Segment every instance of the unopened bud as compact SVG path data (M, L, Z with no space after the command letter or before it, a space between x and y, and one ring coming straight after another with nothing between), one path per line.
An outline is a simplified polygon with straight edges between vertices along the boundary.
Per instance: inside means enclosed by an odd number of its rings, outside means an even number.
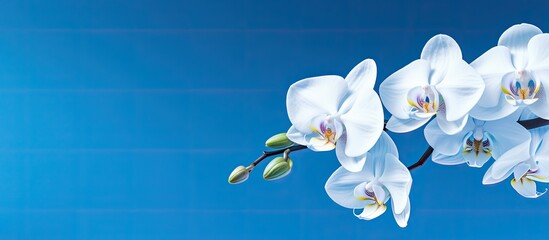
M287 133L280 133L271 137L266 141L265 145L268 147L277 149L282 148L288 147L294 144L293 142L289 140L286 134Z
M250 169L247 168L243 166L238 166L233 170L228 179L228 182L231 184L238 184L243 182L247 180L249 176Z
M283 157L276 157L267 165L265 169L263 174L263 178L266 180L276 180L284 177L290 173L292 168L293 163L291 159L286 159Z

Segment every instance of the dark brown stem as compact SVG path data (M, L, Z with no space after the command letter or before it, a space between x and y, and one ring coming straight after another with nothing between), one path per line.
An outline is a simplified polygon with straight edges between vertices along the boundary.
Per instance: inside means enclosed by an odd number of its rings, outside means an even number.
M410 171L421 166L425 164L426 160L431 156L434 150L431 146L429 146L424 153L417 162L408 167L408 171L409 169Z
M532 129L549 125L549 120L544 119L540 118L536 118L534 119L518 121L518 123L527 129Z
M252 162L251 166L254 167L260 163L263 160L268 157L275 155L282 154L287 150L290 152L302 150L307 148L307 146L301 145L295 145L281 149L272 151L263 151L263 154L257 159L253 162Z

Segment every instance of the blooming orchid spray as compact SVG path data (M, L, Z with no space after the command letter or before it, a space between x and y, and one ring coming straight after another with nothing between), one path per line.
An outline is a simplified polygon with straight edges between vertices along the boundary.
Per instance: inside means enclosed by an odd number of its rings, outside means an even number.
M423 165L431 155L434 162L444 165L466 164L471 167L480 168L493 159L482 180L482 184L495 184L511 177L510 183L517 193L526 198L536 198L542 196L547 189L540 190L539 183L549 183L549 126L549 103L549 36L532 24L517 24L504 31L499 39L498 44L469 64L462 59L462 52L457 42L448 35L440 34L429 39L421 52L420 57L389 76L379 85L379 96L374 90L377 74L377 67L374 60L366 59L354 67L345 78L335 75L319 76L299 80L289 87L286 99L287 112L291 125L286 132L277 134L268 139L265 144L273 151L266 151L247 167L239 166L229 175L229 183L236 184L247 180L252 170L267 157L276 156L265 168L263 176L266 180L276 180L288 176L293 166L291 152L306 149L317 151L330 151L335 149L335 156L341 166L326 180L325 189L329 197L340 206L351 209L358 219L371 220L385 213L389 202L398 227L407 227L411 212L410 195L412 181L411 170ZM407 167L401 162L396 145L386 131L406 133L417 129L424 125L424 137L430 146L416 163ZM384 120L383 104L391 115L390 120Z

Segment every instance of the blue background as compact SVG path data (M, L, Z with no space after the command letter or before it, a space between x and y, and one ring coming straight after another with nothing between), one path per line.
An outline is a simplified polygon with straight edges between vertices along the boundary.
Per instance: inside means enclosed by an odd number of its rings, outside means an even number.
M0 1L0 239L360 239L446 239L547 237L549 222L549 195L534 200L521 198L506 181L492 186L482 186L481 180L486 168L474 169L464 166L446 167L430 163L412 172L414 180L411 196L412 212L408 227L400 230L389 211L371 222L355 219L351 211L334 204L324 192L324 183L338 165L334 152L322 153L303 151L293 154L294 168L288 178L273 182L263 181L260 166L245 184L229 185L226 178L235 166L249 164L262 152L265 139L289 127L285 106L285 93L290 84L302 78L327 74L344 75L361 60L372 57L378 64L378 84L391 73L419 57L422 47L431 36L440 33L450 34L461 46L465 60L471 61L496 44L501 33L513 24L529 22L549 32L548 1L432 1L260 1L246 0L224 1L109 1L35 1ZM409 165L419 158L427 146L422 130L407 134L393 135L405 164Z

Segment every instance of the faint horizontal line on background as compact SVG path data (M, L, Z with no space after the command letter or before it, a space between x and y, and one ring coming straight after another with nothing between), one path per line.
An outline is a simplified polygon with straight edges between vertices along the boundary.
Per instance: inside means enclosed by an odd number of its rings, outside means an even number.
M108 208L25 208L0 208L0 213L17 212L42 213L66 213L70 212L77 213L177 213L194 214L192 213L201 214L224 214L243 213L266 214L286 214L303 213L332 214L345 213L347 212L334 209L329 210L323 209L222 209L218 210L210 209L195 209L173 208L138 208L130 209Z
M0 149L0 153L17 153L21 152L34 153L98 153L111 153L115 152L126 153L199 153L204 154L210 153L214 154L225 153L238 153L250 151L252 149L232 148L165 148L15 148L13 149L7 148Z
M16 93L39 92L76 92L89 93L87 92L96 93L119 93L123 92L134 93L255 93L274 92L279 91L279 89L251 88L80 88L12 88L0 88L0 93Z
M301 213L316 214L350 214L348 209L196 209L174 208L0 208L0 213L144 213L163 214L167 213L202 214L232 214L236 213L243 214L297 214ZM445 214L449 212L456 213L480 214L484 215L491 214L501 215L501 212L510 213L519 213L523 214L528 213L532 214L549 213L549 209L538 209L418 209L413 211L416 213L441 213Z
M41 33L119 33L350 33L373 32L422 32L441 31L446 32L450 31L471 32L499 32L504 29L499 30L493 28L479 29L467 28L463 29L449 28L417 28L410 27L406 28L300 28L217 28L0 28L0 32L18 32Z

